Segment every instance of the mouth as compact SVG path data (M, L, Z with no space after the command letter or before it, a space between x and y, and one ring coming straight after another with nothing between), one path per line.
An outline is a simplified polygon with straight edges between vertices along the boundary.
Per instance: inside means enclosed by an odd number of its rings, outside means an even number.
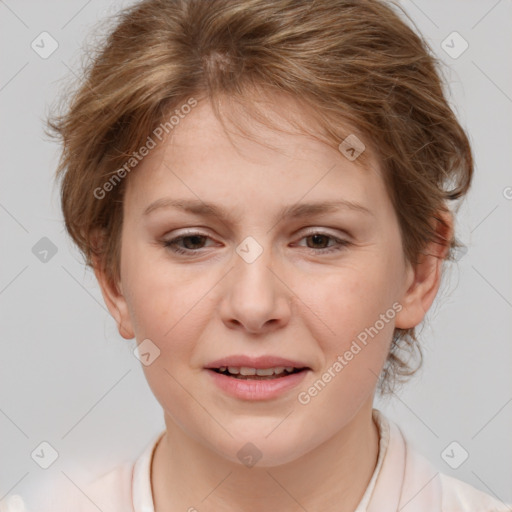
M227 356L209 363L204 368L211 377L211 382L224 393L240 400L257 401L272 400L288 394L305 380L311 368L302 361L290 359L275 355L261 355L257 357L240 354Z
M208 368L212 371L225 376L240 380L273 380L285 378L290 375L302 372L308 370L308 367L301 367L299 368L291 366L283 367L259 368L241 367L223 366L218 368Z

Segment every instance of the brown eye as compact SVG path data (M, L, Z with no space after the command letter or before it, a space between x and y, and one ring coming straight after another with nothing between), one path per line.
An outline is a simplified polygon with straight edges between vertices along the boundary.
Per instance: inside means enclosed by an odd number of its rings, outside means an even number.
M172 251L179 254L184 254L197 252L204 247L204 242L209 238L205 235L198 233L191 233L169 240L164 240L162 243L164 247L168 248ZM181 242L184 246L180 246Z
M325 245L326 242L328 244L329 237L327 235L321 234L315 234L307 237L306 238L311 240L313 245L317 246L315 247L309 247L312 248L321 249L324 247L319 247L316 245Z
M320 232L311 232L313 233L306 234L303 238L303 240L307 240L307 248L317 253L329 253L341 250L350 244L348 240L339 239L329 234ZM329 246L329 241L333 241L333 245Z

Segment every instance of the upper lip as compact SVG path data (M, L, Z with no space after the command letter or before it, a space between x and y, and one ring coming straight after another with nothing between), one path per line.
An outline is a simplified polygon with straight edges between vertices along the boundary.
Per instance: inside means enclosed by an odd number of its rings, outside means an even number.
M276 356L267 355L256 357L251 357L244 355L234 355L232 356L224 357L211 362L206 365L205 368L210 369L217 369L221 367L243 367L259 369L282 367L307 368L309 367L301 362Z

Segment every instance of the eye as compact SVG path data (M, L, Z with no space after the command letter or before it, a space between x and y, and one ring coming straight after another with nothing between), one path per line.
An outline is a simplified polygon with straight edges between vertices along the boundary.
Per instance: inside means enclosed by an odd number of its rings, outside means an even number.
M323 245L330 240L334 241L334 245L327 247L323 247L317 248L307 246L314 251L312 252L321 253L329 253L342 250L351 243L347 240L339 239L327 233L317 231L313 231L315 232L306 233L304 237L300 240L310 240L313 245Z
M202 246L202 239L206 239L210 237L201 233L191 232L176 238L162 241L163 246L178 254L187 254L195 252L202 247L196 247L198 246ZM179 246L182 241L185 245L185 249Z
M190 232L169 240L163 240L162 245L177 254L186 254L190 255L194 253L198 253L200 249L204 248L205 241L211 237L198 232ZM316 231L307 234L300 240L310 240L313 246L329 244L329 240L335 243L329 247L308 247L315 253L329 253L341 250L350 245L349 241L337 238L327 233ZM184 244L183 248L180 244Z

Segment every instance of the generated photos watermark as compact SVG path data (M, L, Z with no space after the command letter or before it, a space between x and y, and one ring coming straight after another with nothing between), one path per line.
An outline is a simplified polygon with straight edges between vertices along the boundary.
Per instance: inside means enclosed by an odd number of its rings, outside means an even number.
M338 355L336 359L324 372L319 379L305 391L301 391L297 397L300 404L305 405L309 404L313 398L317 396L349 363L358 354L367 346L369 341L375 337L391 321L395 318L396 314L404 308L400 303L396 302L384 313L380 314L379 319L371 326L366 328L357 335L356 339L353 340L349 348L342 355Z
M132 155L124 165L113 173L107 181L100 187L94 189L93 194L96 199L100 200L106 197L107 193L113 190L131 171L135 167L139 164L142 159L148 155L157 145L156 138L160 143L165 136L171 132L191 111L193 107L197 106L198 102L195 98L191 97L179 109L175 109L173 113L166 122L162 123L153 130L152 134L147 137L145 144L141 146L138 150L133 152Z

